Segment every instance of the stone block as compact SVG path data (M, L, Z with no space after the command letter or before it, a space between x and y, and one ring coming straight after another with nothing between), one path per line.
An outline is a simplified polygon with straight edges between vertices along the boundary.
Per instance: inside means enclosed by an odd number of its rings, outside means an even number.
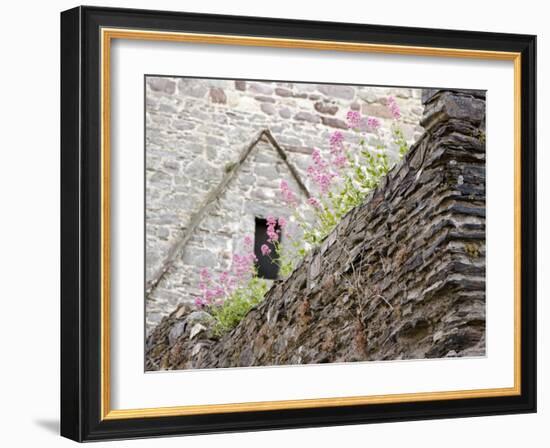
M361 111L363 115L371 116L379 118L392 118L391 110L385 105L375 103L371 104L366 104L366 103L362 105Z
M338 108L339 109L337 105L323 102L316 102L314 105L315 110L322 114L334 115L338 112Z
M195 128L195 123L192 122L188 120L177 120L172 123L173 127L180 131L191 130Z
M217 104L226 104L227 100L226 95L223 89L219 87L211 87L210 90L210 99L212 103Z
M266 102L262 103L261 102L260 108L262 111L263 112L268 115L275 115L277 111L274 105L270 103L264 103Z
M276 103L276 101L273 97L260 95L253 98L257 100L257 101L264 102L272 103L272 104Z
M308 112L302 111L294 115L294 119L298 120L299 121L305 121L316 124L320 122L321 120L319 116Z
M202 82L198 81L194 79L183 78L178 81L178 87L180 94L191 97L196 98L204 98L208 91L208 87Z
M287 119L291 117L291 111L288 107L284 107L279 110L279 114L281 117L282 118Z
M340 119L334 117L330 117L322 116L321 119L322 123L327 126L334 128L343 129L348 129L347 123L344 121Z
M291 90L279 87L278 87L276 88L275 89L275 94L281 97L290 97L292 96L292 92Z
M333 98L331 97L347 100L352 100L355 95L355 90L353 87L344 85L336 85L324 84L318 86L318 90L323 93L326 97Z
M235 88L240 91L245 91L246 89L246 81L242 80L235 80Z
M272 87L266 83L254 82L250 82L248 85L248 89L252 92L264 95L271 95L273 92L273 87Z
M175 93L176 88L176 84L174 80L168 78L162 77L147 77L147 83L151 90L171 94Z

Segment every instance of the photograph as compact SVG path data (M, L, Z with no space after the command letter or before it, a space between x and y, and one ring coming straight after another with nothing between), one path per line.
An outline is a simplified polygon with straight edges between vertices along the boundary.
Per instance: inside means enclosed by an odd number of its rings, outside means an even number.
M145 371L280 366L311 364L477 357L486 356L485 228L485 129L486 91L478 90L372 85L355 85L273 80L209 78L148 74L144 75L145 244Z

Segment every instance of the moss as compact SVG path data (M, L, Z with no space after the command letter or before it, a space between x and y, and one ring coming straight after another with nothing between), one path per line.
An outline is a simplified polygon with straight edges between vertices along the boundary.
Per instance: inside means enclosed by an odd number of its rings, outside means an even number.
M225 172L228 173L232 170L234 169L237 164L234 162L229 162L231 163L227 163L224 167Z
M485 144L485 132L481 131L479 131L478 138L481 143Z
M480 254L479 245L475 243L467 243L466 242L465 247L466 252L470 258L478 258Z

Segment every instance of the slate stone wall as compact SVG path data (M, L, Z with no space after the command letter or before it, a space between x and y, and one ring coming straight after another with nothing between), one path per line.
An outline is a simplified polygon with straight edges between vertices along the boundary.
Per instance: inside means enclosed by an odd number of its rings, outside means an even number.
M263 129L269 129L307 185L305 172L314 146L328 152L329 134L337 129L344 132L348 141L357 140L356 134L345 129L345 114L351 109L380 118L384 127L389 128L390 114L385 104L388 95L394 95L403 112L402 129L411 143L423 132L419 122L423 108L420 100L421 90L410 89L269 82L234 81L160 77L146 77L146 286L155 280L169 251L189 227L194 214L231 167L238 161L239 155ZM169 271L146 296L147 332L180 303L191 301L197 290L199 267L207 266L218 272L229 269L232 252L238 251L243 235L254 233L254 215L266 217L267 209L286 217L290 212L277 200L280 180L285 178L292 186L294 181L272 147L263 141L232 183L218 205L194 234ZM365 134L371 143L376 141L375 134Z
M182 306L159 324L146 342L146 365L148 370L272 365L471 356L485 355L485 101L483 92L434 91L427 99L423 123L426 133L363 204L349 213L319 248L309 254L289 278L273 285L262 303L252 309L234 330L217 341L210 332L211 320L207 313Z

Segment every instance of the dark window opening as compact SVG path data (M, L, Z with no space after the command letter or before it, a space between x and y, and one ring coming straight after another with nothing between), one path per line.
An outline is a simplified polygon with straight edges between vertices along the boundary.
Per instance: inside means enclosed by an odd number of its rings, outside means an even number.
M267 228L267 220L262 218L255 218L255 229L254 252L257 258L256 266L258 277L266 279L277 279L279 270L278 261L278 257L275 251L274 243L268 241ZM270 254L264 255L262 252L262 245L266 245L270 250ZM277 226L275 230L279 230Z

